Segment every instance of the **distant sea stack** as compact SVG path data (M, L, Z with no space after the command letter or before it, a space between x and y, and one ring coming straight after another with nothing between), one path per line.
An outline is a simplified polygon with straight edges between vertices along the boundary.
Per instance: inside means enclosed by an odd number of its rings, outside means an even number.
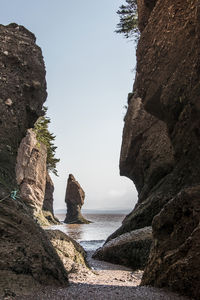
M66 217L64 221L64 223L75 224L87 224L91 222L87 220L83 217L81 213L81 209L84 203L85 196L85 192L84 191L78 182L72 174L69 174L66 191L65 200L65 201L67 205L67 212Z

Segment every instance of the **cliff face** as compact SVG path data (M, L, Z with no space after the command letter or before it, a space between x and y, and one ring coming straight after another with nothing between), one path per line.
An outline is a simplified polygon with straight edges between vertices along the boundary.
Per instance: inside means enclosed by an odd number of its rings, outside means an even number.
M199 22L200 12L199 1L174 1L157 1L146 26L142 33L137 52L138 63L137 68L138 73L135 88L142 99L146 110L166 123L169 137L175 153L175 164L173 172L174 183L178 190L161 212L153 219L153 229L154 241L149 260L144 276L143 284L151 284L159 286L167 285L197 299L200 297L199 289L196 288L200 284L199 257L199 241L200 237L199 229L200 171L200 97L200 75L199 71L200 61L200 26Z
M138 46L137 55L137 78L135 87L144 104L145 109L153 115L164 121L167 125L169 136L175 152L176 164L176 171L179 178L179 188L193 184L199 184L199 166L200 162L199 151L199 133L200 124L199 113L200 109L199 94L199 72L200 56L199 43L200 25L198 21L200 8L197 1L158 1L154 9L151 14L147 25L142 33Z
M45 69L42 54L40 49L35 43L35 36L23 27L16 24L12 24L7 26L0 25L0 64L1 68L0 75L0 108L1 112L0 121L0 207L0 298L4 297L5 289L17 294L23 290L50 284L63 285L67 284L67 273L43 230L35 222L26 206L26 200L29 201L29 193L24 193L24 198L15 200L9 197L10 192L16 187L15 168L18 147L28 128L32 127L37 119L42 113L42 106L47 94L46 92ZM28 174L29 181L30 185L35 174ZM27 153L24 153L24 158L28 158ZM31 156L32 163L36 156ZM39 201L36 205L40 205Z
M0 75L0 109L1 113L0 120L0 198L2 198L16 185L15 178L15 165L18 146L25 133L27 128L33 127L34 123L42 112L42 106L47 94L46 92L45 69L41 51L39 47L35 43L35 36L22 26L15 24L11 24L7 26L0 25L0 64L1 68Z
M115 234L119 235L128 230L143 227L145 222L152 222L154 240L149 259L143 278L143 284L149 284L159 286L167 286L193 297L200 299L199 287L200 283L199 258L200 237L199 228L200 168L200 76L199 68L200 64L200 26L199 22L200 12L199 1L161 0L153 1L139 0L138 4L139 8L139 20L141 35L137 50L137 73L134 85L134 99L130 100L124 128L120 166L121 174L127 176L133 180L138 190L139 196L139 201L132 213L125 219L122 228ZM145 130L142 134L134 128L134 116L139 111L137 105L132 102L140 97L145 113L144 119L140 115L141 127ZM160 125L152 131L146 130L146 124L153 118ZM154 128L154 123L150 126Z
M153 218L162 208L172 196L177 192L177 188L174 184L174 179L171 173L174 167L174 151L168 136L166 124L152 115L145 111L141 98L136 95L129 96L129 103L124 126L120 160L120 175L129 177L135 183L138 193L138 201L132 213L131 213L125 218L121 227L108 238L109 240L127 232L147 226L151 226Z
M45 191L46 181L46 163L47 153L46 146L43 144L38 142L36 138L36 134L30 129L29 129L26 136L22 140L18 152L16 168L16 175L17 183L20 187L20 195L21 199L29 205L36 213L42 209L43 205Z
M36 134L32 129L28 129L26 136L22 140L19 147L18 151L16 169L16 177L17 183L20 189L20 197L24 202L30 208L33 215L42 226L49 225L49 222L55 224L59 223L54 219L53 212L53 183L47 171L46 165L47 155L47 151L46 146L42 143L37 141Z

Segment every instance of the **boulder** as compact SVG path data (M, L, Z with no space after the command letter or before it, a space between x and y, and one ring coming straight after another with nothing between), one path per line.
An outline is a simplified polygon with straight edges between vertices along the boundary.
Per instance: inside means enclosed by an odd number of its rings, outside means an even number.
M64 222L67 223L74 224L89 223L91 222L87 220L82 216L81 212L81 209L84 203L85 195L85 193L79 183L75 179L73 175L69 174L66 191L65 200L65 201L67 205L67 213Z
M30 215L29 211L23 202L19 200L15 200L8 198L0 203L0 275L0 299L2 299L8 290L15 295L27 294L43 286L66 286L68 282L67 272L44 231L36 224L34 220Z
M152 241L152 227L147 227L126 233L125 233L113 239L105 244L101 248L97 249L95 253L93 254L93 258L106 261L113 263L127 266L133 269L144 269L148 258L151 245Z
M68 273L76 273L80 272L89 271L86 260L86 253L82 246L80 245L74 240L64 233L59 230L46 230L46 232L51 242L64 265Z

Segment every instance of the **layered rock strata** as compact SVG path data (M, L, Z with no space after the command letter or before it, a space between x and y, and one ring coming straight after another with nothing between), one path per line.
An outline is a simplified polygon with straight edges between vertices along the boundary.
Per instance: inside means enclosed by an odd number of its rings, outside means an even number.
M42 107L47 95L46 91L45 70L41 49L35 43L35 36L22 26L15 24L11 24L7 26L0 25L0 101L0 109L1 113L0 120L0 298L4 298L9 289L10 294L19 294L28 289L45 285L67 285L67 273L56 252L49 241L45 233L36 223L30 214L30 209L27 208L26 199L23 201L19 199L14 200L9 197L10 193L17 187L15 175L15 167L18 147L28 128L32 127L37 119L42 113Z
M93 258L100 260L108 261L112 263L128 266L135 270L144 268L147 262L152 241L152 227L146 227L141 229L135 230L121 235L113 239L100 248L94 253Z
M81 209L84 203L85 195L85 193L79 183L75 179L73 175L69 174L66 191L65 200L65 201L67 205L67 213L64 222L67 223L74 224L89 223L91 222L87 220L82 216Z

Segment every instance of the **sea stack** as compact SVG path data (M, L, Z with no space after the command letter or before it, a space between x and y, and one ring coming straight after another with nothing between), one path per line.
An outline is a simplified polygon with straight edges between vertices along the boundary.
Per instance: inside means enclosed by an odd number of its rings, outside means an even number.
M82 216L81 211L81 207L83 206L85 197L85 193L84 191L78 182L72 174L69 174L66 191L65 200L65 201L67 205L67 212L66 217L64 221L64 223L75 224L87 224L91 222L87 220Z

